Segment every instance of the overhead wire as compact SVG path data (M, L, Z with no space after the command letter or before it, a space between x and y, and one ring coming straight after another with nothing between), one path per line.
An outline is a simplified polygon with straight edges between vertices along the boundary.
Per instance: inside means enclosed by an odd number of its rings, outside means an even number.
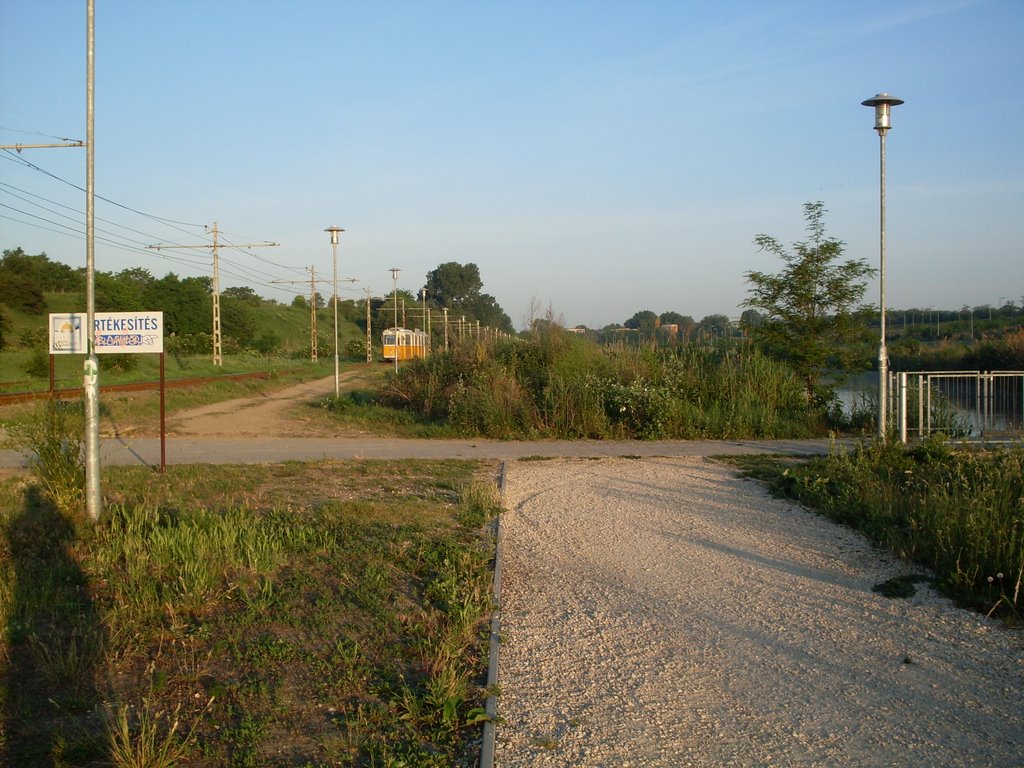
M94 195L96 198L131 212L178 228L176 225L195 227L204 227L204 224L184 222L157 216L138 210L100 195ZM19 163L76 189L84 193L86 189L72 182L62 178L48 171L20 156L14 154L8 149L3 150L6 159Z
M32 131L14 128L6 126L0 126L0 130L19 133L27 135L34 135L66 142L77 142L82 141L79 139L75 139L57 136L39 131Z
M170 243L158 249L134 246L130 243L144 244L140 241L106 230L100 229L111 237L98 239L108 246L129 252L143 253L205 270L209 262L186 257L180 254L171 255L168 251L175 251L178 244ZM212 249L212 239L207 225L180 221L148 213L96 194L98 199L125 210L169 226L192 237L196 237L197 233L180 228L185 226L203 228ZM254 282L268 289L291 291L271 282L275 278L271 274L221 257L221 261L249 274L240 274L229 269L221 269L225 274L247 282ZM84 236L84 231L10 206L0 204L9 209L62 229L55 229L1 214L3 218L54 233L76 238ZM12 155L7 149L0 156L24 166L80 191L85 189L19 156ZM280 264L264 258L249 249L225 240L223 247L239 251L249 257L278 268L293 271L304 271L296 266ZM77 209L0 181L0 185L83 215ZM74 221L71 217L8 191L12 196L55 215ZM111 225L156 240L160 238L142 231L107 219L98 219ZM122 243L110 238L121 238Z

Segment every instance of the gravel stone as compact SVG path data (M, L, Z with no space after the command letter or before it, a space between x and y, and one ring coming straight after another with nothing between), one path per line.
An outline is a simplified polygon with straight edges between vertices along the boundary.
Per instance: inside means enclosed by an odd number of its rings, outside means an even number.
M738 478L731 468L700 458L604 458L514 462L509 466L505 486L499 717L495 763L502 768L558 766L1024 766L1024 634L951 604L923 583L911 599L891 599L872 592L872 586L913 569L872 547L863 537L786 501L771 498L758 483Z

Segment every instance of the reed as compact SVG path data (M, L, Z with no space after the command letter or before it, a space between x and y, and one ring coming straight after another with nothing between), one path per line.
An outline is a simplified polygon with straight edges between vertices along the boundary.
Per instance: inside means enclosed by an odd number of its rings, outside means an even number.
M467 345L403 367L384 390L384 401L393 407L411 411L423 417L446 420L458 433L496 438L544 437L649 439L798 437L822 432L826 413L808 400L789 369L753 350L738 352L684 347L671 351L605 348L553 328L535 339L515 339L500 343L491 350L478 345Z

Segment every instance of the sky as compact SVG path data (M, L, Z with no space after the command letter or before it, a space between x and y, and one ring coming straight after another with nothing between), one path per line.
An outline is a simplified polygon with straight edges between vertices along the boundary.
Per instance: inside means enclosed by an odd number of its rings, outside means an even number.
M391 292L391 267L401 268L397 287L417 294L429 272L443 262L476 263L484 284L519 329L538 308L570 324L596 328L624 322L640 310L738 317L748 296L747 271L780 272L781 261L753 245L762 232L788 245L804 238L803 203L823 201L828 235L845 242L845 256L879 266L879 142L872 111L860 103L882 91L900 98L886 141L887 306L893 308L1024 304L1024 4L1021 0L693 1L441 1L95 0L95 140L96 270L111 272L140 267L159 277L212 275L210 248L149 249L158 244L208 246L215 221L225 243L277 246L220 249L220 287L245 286L284 303L309 292L310 266L330 296L334 262L328 226L342 226L337 265L342 298ZM86 139L86 1L40 0L0 3L0 145ZM85 149L49 148L0 151L0 244L84 268ZM873 278L864 300L878 304L880 288Z

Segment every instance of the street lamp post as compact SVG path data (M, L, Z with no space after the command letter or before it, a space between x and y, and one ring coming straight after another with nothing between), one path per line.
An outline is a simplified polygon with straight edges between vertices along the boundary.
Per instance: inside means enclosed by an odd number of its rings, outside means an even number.
M875 127L880 139L880 286L880 316L881 320L880 343L878 356L879 366L879 398L878 436L883 442L886 438L887 430L886 418L887 414L888 360L886 344L886 297L885 290L886 268L886 216L885 193L885 143L886 135L891 126L890 116L891 107L903 104L903 100L891 96L885 93L880 93L862 102L864 106L874 107L875 113Z
M420 292L421 302L421 310L423 328L422 329L424 333L428 334L427 338L429 338L429 333L427 328L426 313L426 306L425 301L426 289L422 287ZM426 355L426 348L424 348L424 355Z
M395 371L398 372L399 365L398 324L397 279L400 272L400 268L391 268L390 270L393 280L393 293L394 315L394 345Z
M334 316L333 320L334 324L334 366L335 388L335 398L337 399L340 395L339 353L338 334L338 287L337 264L337 250L339 239L339 233L346 230L336 226L331 226L323 231L330 232L333 255L333 294Z

